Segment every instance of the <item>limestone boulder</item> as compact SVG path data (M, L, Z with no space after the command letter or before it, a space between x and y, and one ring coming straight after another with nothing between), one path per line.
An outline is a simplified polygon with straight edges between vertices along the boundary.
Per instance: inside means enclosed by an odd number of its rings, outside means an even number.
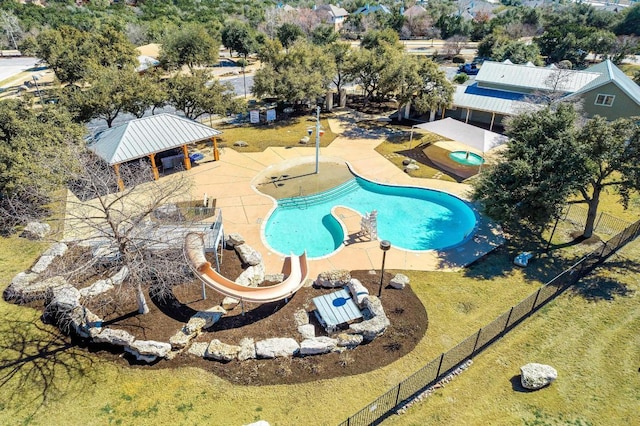
M298 331L304 339L311 339L315 337L315 328L313 324L306 324L298 327Z
M264 358L287 357L296 355L299 352L300 348L299 344L292 338L270 338L256 342L256 356L259 358Z
M210 343L205 354L205 358L212 359L219 361L227 362L236 359L238 354L240 351L240 346L226 344L222 342L217 339L213 339Z
M51 232L51 228L49 224L36 221L28 222L23 231L20 235L21 237L34 240L40 240L44 238Z
M305 136L301 138L299 142L301 143L299 144L308 144L310 140L311 139L307 136Z
M369 295L369 291L358 279L352 278L347 285L350 293L353 299L359 307L363 307L364 298Z
M38 280L39 274L31 272L21 272L14 276L10 284L3 292L3 299L6 301L10 301L18 303L23 302L23 294L25 290L31 286L34 282Z
M326 336L320 336L315 338L307 339L303 340L300 344L300 355L304 356L313 355L325 354L333 351L337 346L337 340Z
M189 333L184 326L182 329L181 329L168 339L171 346L172 350L181 350L188 346L193 339L197 336L197 333Z
M62 243L55 243L46 250L40 257L34 266L31 268L32 272L40 274L46 270L51 264L55 258L64 255L68 248L66 244Z
M70 334L74 334L82 338L88 339L92 339L102 332L102 328L103 320L86 308L80 305L79 305L69 311L61 312L60 311L57 319L60 329Z
M341 333L336 336L337 346L347 348L353 348L359 345L363 342L364 338L361 334L355 334Z
M247 147L249 146L247 142L240 140L233 143L233 146L238 147Z
M264 279L266 281L273 283L280 283L284 281L284 274L280 273L271 273L269 274L265 274Z
M135 339L135 337L126 331L118 329L105 328L92 339L96 343L104 343L116 346L122 346L122 347L130 345Z
M44 299L49 293L57 288L68 285L68 283L64 277L59 276L55 276L41 281L35 281L20 290L20 301L25 302L36 300Z
M225 239L225 246L229 248L235 248L235 247L246 243L244 239L240 234L236 233L231 233L233 234L228 234Z
M237 299L228 296L223 299L222 303L222 307L226 310L231 310L235 308L239 303L240 301Z
M530 363L521 367L521 383L523 387L527 389L536 390L551 384L551 383L557 379L558 374L555 368L548 365L536 363Z
M264 420L259 420L259 421L248 424L242 426L270 426L269 422L268 422Z
M391 279L390 284L390 286L396 289L404 289L409 283L409 279L406 275L402 274L397 274Z
M369 317L382 317L387 318L385 313L381 302L379 298L375 296L369 296L365 297L363 303L364 307L368 310Z
M171 346L169 343L154 341L136 340L124 348L125 350L135 356L137 360L145 362L152 362L159 358L166 358L171 350Z
M209 343L205 342L195 342L188 348L187 352L198 357L204 358L203 357L205 356Z
M248 287L256 287L264 281L265 271L265 267L263 263L254 266L250 266L244 270L236 280L237 283Z
M185 327L188 333L199 333L202 329L206 329L211 327L218 321L226 314L226 310L220 306L215 306L204 311L200 311L193 315L189 320Z
M297 326L306 325L304 324L309 324L309 314L303 309L298 309L298 310L294 312L294 319Z
M410 163L404 167L404 171L407 172L418 170L420 168L418 164L414 163Z
M349 283L351 279L350 271L342 269L343 270L334 270L320 273L317 279L315 284L320 287L329 288L343 287Z
M241 259L243 263L253 266L255 266L262 263L262 255L249 245L244 244L234 246L234 248L238 254Z
M238 353L237 357L239 361L244 361L250 359L254 359L257 357L256 352L255 341L251 338L243 338L239 343L240 349Z
M348 331L351 333L359 334L362 335L363 339L367 341L370 341L383 334L387 327L390 325L389 320L385 317L376 317L359 323L351 324Z
M56 312L61 312L70 311L80 304L80 291L70 284L67 283L53 289L52 290L52 294L46 310L52 310Z

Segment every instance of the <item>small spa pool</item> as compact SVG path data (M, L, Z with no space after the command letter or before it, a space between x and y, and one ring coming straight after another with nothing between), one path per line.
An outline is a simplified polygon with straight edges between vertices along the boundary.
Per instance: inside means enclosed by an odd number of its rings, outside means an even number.
M483 165L484 161L483 157L477 154L467 151L454 151L449 154L449 157L454 161L460 164L468 166L478 166Z
M345 238L343 227L331 213L332 208L339 205L351 208L362 214L377 210L378 238L390 241L392 245L403 249L420 251L447 248L460 244L473 234L477 221L476 215L469 205L457 197L443 192L421 188L379 184L357 177L346 183L325 192L305 197L297 197L279 200L277 208L272 212L263 228L263 236L268 244L274 251L284 254L294 253L299 254L306 250L309 257L316 258L328 255L339 248Z

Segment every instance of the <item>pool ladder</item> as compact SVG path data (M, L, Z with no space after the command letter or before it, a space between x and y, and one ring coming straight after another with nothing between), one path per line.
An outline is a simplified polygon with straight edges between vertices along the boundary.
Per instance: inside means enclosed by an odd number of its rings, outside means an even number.
M300 196L282 199L278 201L278 206L284 208L292 208L305 209L311 206L327 202L354 191L359 188L359 186L355 178L354 178L338 186L325 191L307 196L302 196L302 188L300 188Z

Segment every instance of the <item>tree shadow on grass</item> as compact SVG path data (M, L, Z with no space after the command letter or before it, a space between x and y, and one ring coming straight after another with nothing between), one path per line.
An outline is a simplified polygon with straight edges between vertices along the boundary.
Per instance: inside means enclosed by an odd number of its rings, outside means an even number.
M46 325L36 318L30 321L21 319L4 317L0 325L0 384L8 398L3 402L14 401L20 411L25 410L29 419L50 402L69 393L71 386L87 380L92 384L96 384L95 360L90 354L78 349L78 345L70 337L66 336L56 327Z

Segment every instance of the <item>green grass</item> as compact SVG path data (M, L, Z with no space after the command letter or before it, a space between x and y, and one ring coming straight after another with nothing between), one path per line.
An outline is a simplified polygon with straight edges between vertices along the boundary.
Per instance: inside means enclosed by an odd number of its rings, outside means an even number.
M425 305L430 319L427 333L412 352L392 364L366 374L287 386L235 386L199 368L123 368L101 356L66 344L53 327L42 324L37 310L0 301L0 364L0 424L50 424L52 413L65 413L61 421L67 424L245 424L263 419L273 424L338 424L426 363L511 307L573 261L579 248L569 246L553 251L553 257L542 256L524 270L510 264L517 247L507 247L458 273L408 271L412 288ZM475 364L459 378L403 416L388 419L389 424L520 424L524 422L557 424L564 419L602 424L621 423L632 418L639 400L637 379L640 314L636 294L640 256L637 246L629 249L614 268L600 271L596 279L590 279L581 294L562 296L475 359ZM45 245L13 237L0 240L0 269L3 286L16 273L30 266ZM549 389L526 394L513 391L510 382L521 364L531 361L547 362L559 369L560 379ZM556 242L563 243L560 233Z
M315 126L316 124L315 117L307 116L310 118L304 117L299 117L273 123L269 125L261 124L258 125L246 124L240 126L234 125L228 125L216 126L216 129L220 130L224 133L219 137L219 141L222 146L232 147L235 142L239 141L243 141L247 143L249 147L233 147L233 149L242 152L261 152L270 146L283 147L304 146L300 144L300 139L308 135L307 129L312 128L314 132L310 137L310 141L306 146L314 146L315 140ZM325 133L320 139L321 146L327 146L338 136L332 132L325 117L321 116L321 127Z

